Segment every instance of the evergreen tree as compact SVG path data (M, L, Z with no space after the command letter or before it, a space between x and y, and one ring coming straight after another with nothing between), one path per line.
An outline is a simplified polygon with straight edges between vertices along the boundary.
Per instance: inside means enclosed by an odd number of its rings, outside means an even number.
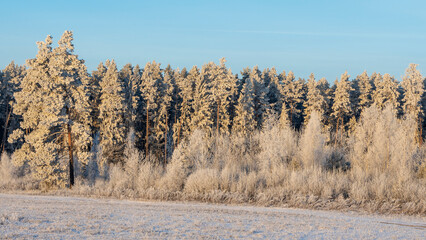
M316 111L319 115L321 120L324 113L327 107L326 102L323 95L322 95L320 90L316 81L313 73L312 72L307 83L308 90L306 100L303 104L304 106L304 111L305 119L304 117L305 125L309 122L310 114L314 111Z
M271 109L273 113L279 114L281 110L283 102L282 101L282 97L281 92L282 84L280 83L280 79L277 73L275 68L270 69L272 70L267 69L263 74L263 78L268 80L264 81L267 82L268 94L267 94L270 106L269 108Z
M334 102L332 108L332 115L335 120L335 128L336 134L335 138L336 144L338 140L337 136L340 129L340 141L344 140L343 139L344 126L349 117L351 113L350 92L352 89L349 80L349 76L346 71L341 77L340 81L335 81L336 88L334 92Z
M233 90L235 87L236 82L232 73L225 65L226 60L223 57L220 61L220 65L215 65L212 71L211 81L212 85L212 97L214 102L212 112L214 113L214 117L212 117L216 130L216 134L224 133L228 133L231 125L231 118L229 113L229 109L231 104Z
M26 132L24 142L21 148L16 151L16 163L22 165L29 164L33 177L46 187L65 186L66 168L62 160L67 157L64 153L68 152L69 187L74 184L74 152L84 170L90 157L89 148L91 143L90 128L90 113L87 86L89 79L83 60L79 60L77 56L73 54L74 47L72 43L73 37L71 31L65 31L58 43L59 47L52 49L52 39L49 35L44 42L38 42L39 51L36 58L27 61L28 68L27 73L21 84L22 91L15 93L16 105L14 110L17 115L22 115L23 119L20 129L15 130L10 137L10 141L15 141L24 137L24 129Z
M161 86L163 81L163 77L161 73L160 65L154 61L146 64L141 78L142 80L142 93L144 105L144 115L146 127L145 128L145 153L148 157L150 150L154 150L154 152L158 153L160 146L155 134L154 127L159 121L160 114L159 113L161 93ZM152 145L153 149L150 148Z
M96 70L92 72L92 74L91 83L89 89L89 97L91 113L92 124L92 135L93 137L99 132L101 121L100 123L99 112L100 100L101 94L101 90L100 83L105 76L107 69L102 62L98 65L97 70Z
M213 101L211 91L211 79L210 75L215 66L212 62L207 64L203 65L199 77L195 79L195 86L193 98L193 115L191 119L191 125L190 129L192 133L197 129L203 130L210 134L212 133L213 122L211 110Z
M360 114L361 113L363 109L370 107L373 102L372 97L373 87L366 71L365 70L362 74L357 76L359 93L359 110L358 114Z
M119 79L119 75L115 61L106 61L107 70L100 83L101 92L99 109L100 129L100 144L102 151L102 158L101 167L103 167L105 163L112 163L123 162L123 153L126 141L126 138L128 130L125 123L125 109L126 111L125 99L122 85Z
M135 146L141 148L142 137L143 139L142 132L144 127L143 123L144 123L142 114L143 110L143 106L141 96L141 90L142 86L141 77L141 71L139 65L137 65L134 67L130 64L126 64L120 71L119 76L120 80L123 90L124 94L125 110L125 124L127 129L133 128L136 132L134 138L135 142Z
M13 61L3 70L3 73L0 72L0 106L1 112L0 121L2 129L1 135L2 133L1 152L6 150L11 151L19 145L12 145L7 143L7 138L13 131L19 127L19 118L13 113L13 109L15 102L14 93L20 91L20 84L25 75L25 67L16 65Z
M266 115L269 111L269 107L268 90L261 76L261 72L259 70L257 66L255 66L250 73L249 77L253 84L255 98L254 99L254 117L257 124L257 128L261 128Z
M174 88L174 74L169 64L169 66L164 70L164 75L163 80L160 86L159 92L161 97L160 99L158 116L155 123L155 130L156 142L164 144L164 164L166 164L169 153L170 147L169 137L171 128L170 127L170 120L172 109L173 98Z
M289 119L291 125L298 127L298 125L296 121L299 117L301 110L299 106L303 100L303 81L301 80L295 81L295 76L291 70L283 80L282 94L284 101L283 110L285 105L286 112L289 114L288 120Z
M178 93L178 111L177 113L178 117L176 122L174 125L174 141L177 146L180 143L182 138L186 138L190 136L191 118L193 111L193 98L196 79L200 78L198 69L195 65L188 74L185 69L182 70L176 82L179 90Z
M375 90L374 90L373 94L374 104L381 110L385 109L386 104L390 103L393 107L393 109L397 110L399 106L399 102L398 101L400 94L398 90L398 84L393 77L392 77L388 74L384 74L383 77L379 74L377 74L374 79Z
M233 133L240 133L245 136L246 136L254 132L255 128L256 130L257 123L254 118L254 89L252 80L248 79L244 84L240 95L238 101L236 108L236 115L234 120L233 129Z

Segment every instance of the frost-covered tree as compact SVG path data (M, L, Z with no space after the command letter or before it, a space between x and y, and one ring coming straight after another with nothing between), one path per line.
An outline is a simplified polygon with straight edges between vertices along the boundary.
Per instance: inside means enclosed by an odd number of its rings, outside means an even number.
M235 87L236 82L231 70L226 68L225 63L226 61L223 57L220 61L220 65L215 65L212 70L211 81L211 85L212 99L214 102L212 111L214 115L212 119L217 135L221 133L228 133L231 125L231 117L229 113L229 109L231 104L233 91Z
M283 102L282 103L282 98L281 91L282 85L280 81L280 79L275 68L271 68L273 69L267 69L263 72L262 77L262 78L266 79L264 81L266 85L267 83L268 92L267 97L268 95L269 105L270 103L269 109L274 113L279 114L281 110Z
M162 81L159 89L159 93L161 97L159 100L159 109L158 116L155 122L155 134L157 143L162 143L164 147L164 164L166 164L171 144L169 141L169 136L171 133L170 123L171 121L172 111L173 97L175 84L174 73L169 65L164 71L163 81Z
M364 172L368 174L386 173L389 174L398 181L410 178L414 162L413 157L416 151L415 136L416 129L415 120L411 118L401 120L397 119L396 111L391 103L388 103L382 111L375 105L367 109L362 113L361 118L356 128L352 148L351 158L354 168L359 168Z
M409 115L418 122L418 130L419 128L417 140L421 145L422 141L422 121L423 117L422 104L422 97L425 91L424 88L424 78L421 74L417 69L417 64L410 64L406 71L405 75L401 84L404 90L403 105L403 110L406 115Z
M301 136L299 146L299 158L301 162L305 168L316 168L321 167L325 164L326 156L325 146L326 142L326 135L322 132L321 121L321 114L315 110L313 110L310 115L308 122L305 127Z
M74 185L74 157L76 156L83 171L90 157L89 147L91 143L90 124L90 112L87 85L89 80L86 68L83 61L73 54L74 47L72 43L73 37L72 32L65 31L58 43L59 47L52 49L52 39L49 35L44 42L38 42L39 51L36 58L27 61L28 68L27 73L21 84L22 91L15 93L16 105L14 111L17 115L21 115L23 119L20 129L14 131L8 140L13 141L24 138L24 142L21 148L15 152L15 160L18 165L30 165L33 177L46 187L64 186L66 177L69 176L69 186ZM68 160L69 175L65 171L67 167L64 160Z
M388 74L384 74L383 77L379 74L377 74L374 79L375 91L374 89L373 95L374 105L375 103L377 107L382 110L389 103L393 106L396 111L399 107L399 105L398 98L399 100L400 93L398 90L398 84L395 79Z
M119 79L119 73L115 61L106 61L106 66L107 70L100 83L101 92L99 109L100 129L100 145L102 152L102 167L107 163L115 163L124 161L122 156L126 141L126 138L128 130L125 124L125 109L126 111L125 99L122 85Z
M208 134L212 134L213 121L211 112L212 108L213 101L211 91L211 72L215 67L213 62L203 65L199 76L195 80L195 87L193 97L193 114L191 118L191 132L195 131L196 129L200 129L204 131Z
M343 139L344 126L350 115L352 110L351 107L350 96L351 86L349 80L349 76L346 71L341 77L340 81L335 81L336 88L334 92L334 100L332 108L332 115L335 121L335 132L336 130L335 142L337 143L338 139L337 136L340 129L340 141L344 140Z
M360 108L359 114L364 109L370 107L373 102L372 98L373 88L373 87L366 71L365 70L362 74L357 76L359 93L359 100L358 98L359 106L359 110Z
M303 101L303 81L301 80L295 81L295 76L291 70L283 79L282 95L284 99L283 110L285 107L291 125L298 127L296 120L300 118L301 110L300 106ZM286 112L284 112L284 110L282 114Z
M327 104L326 101L321 93L320 89L318 88L318 84L316 81L313 73L311 73L311 74L308 81L307 87L308 89L306 99L303 104L304 106L305 126L308 122L310 117L310 114L314 111L315 111L320 114L321 119L327 108Z
M176 146L180 143L182 138L186 138L190 136L191 118L193 111L192 105L193 101L194 90L196 79L198 79L200 74L198 69L195 65L188 74L184 68L176 80L176 82L179 90L178 95L177 120L173 127L174 131L174 135L173 135Z
M15 102L14 93L20 90L19 86L23 79L25 75L25 67L16 65L13 61L3 70L3 73L0 72L0 110L2 114L0 115L1 133L2 139L0 152L6 151L12 151L19 145L13 144L15 145L8 144L7 138L13 131L19 127L19 118L13 113L13 109Z
M241 92L236 106L236 115L234 119L233 126L233 133L240 133L243 135L248 135L254 132L256 128L257 124L254 117L254 89L252 80L248 79L244 84Z
M257 123L257 128L261 128L267 114L269 110L269 106L268 91L267 85L265 85L264 80L261 76L261 73L257 66L255 66L250 73L249 77L253 84L255 98L254 99L254 116Z
M89 85L89 97L91 113L92 125L91 123L92 129L92 136L94 136L99 132L100 126L99 110L101 91L100 83L105 76L107 69L101 61L96 70L92 72L91 81Z
M158 151L160 147L156 137L154 129L155 125L159 122L159 111L161 99L161 90L162 86L163 78L159 64L154 61L146 64L141 78L142 80L142 92L144 107L144 115L146 127L145 128L145 153L148 157L151 150ZM150 147L151 146L155 149L151 149Z
M143 138L142 133L144 128L143 107L141 96L142 81L141 80L141 70L138 64L134 68L131 64L127 64L119 71L119 78L123 88L125 107L125 120L126 128L131 129L132 127L135 131L135 145L140 148L142 148L142 144Z

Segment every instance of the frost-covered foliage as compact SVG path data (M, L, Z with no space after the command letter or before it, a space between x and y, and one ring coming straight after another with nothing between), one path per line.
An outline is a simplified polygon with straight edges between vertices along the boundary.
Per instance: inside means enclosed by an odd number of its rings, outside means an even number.
M88 76L83 60L79 60L73 53L74 47L72 43L72 32L66 31L58 42L58 47L52 49L52 39L49 35L44 42L38 42L39 51L35 59L28 60L28 66L27 73L20 86L22 90L15 93L16 104L14 110L15 114L23 116L23 121L18 129L9 137L9 142L23 141L22 145L15 153L15 163L20 166L27 164L31 166L30 170L34 178L40 180L44 186L49 187L57 186L61 187L65 185L67 176L70 176L70 184L74 183L71 174L75 174L71 167L67 175L68 166L72 166L75 156L83 170L91 156L88 147L91 143L90 126L90 113L87 88Z
M262 70L257 67L244 69L239 77L226 67L224 58L217 64L210 61L200 69L195 66L189 71L174 69L168 66L163 70L155 61L147 63L143 69L127 64L120 70L113 60L101 65L89 76L83 61L73 53L72 32L66 31L54 49L51 36L39 44L39 51L34 59L28 60L27 69L12 64L0 73L0 119L3 140L8 138L10 142L0 160L0 190L64 188L76 176L76 193L129 198L196 200L220 202L254 202L267 205L284 203L294 206L324 206L333 208L359 206L369 209L424 214L426 210L426 162L426 148L423 144L423 123L425 102L423 77L414 65L410 65L401 84L388 74L373 73L369 78L366 71L350 82L347 72L332 87L324 77L317 82L312 74L307 82L290 71L278 75L275 68Z
M125 124L125 95L121 84L119 80L119 76L115 61L107 61L106 66L107 70L104 76L99 83L101 88L100 97L99 113L100 125L99 129L100 135L100 145L102 149L102 159L106 162L102 162L101 165L112 162L116 163L122 161L123 152L127 133L127 127Z

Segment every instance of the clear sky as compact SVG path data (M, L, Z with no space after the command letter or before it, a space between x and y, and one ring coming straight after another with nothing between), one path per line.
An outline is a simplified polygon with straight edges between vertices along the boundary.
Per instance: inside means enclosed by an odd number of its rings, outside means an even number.
M72 30L74 33L76 52L87 64L89 71L94 70L99 63L108 59L115 59L120 67L127 63L144 65L146 62L154 60L165 66L170 63L174 68L200 66L210 61L218 62L224 56L234 73L238 73L245 67L258 65L261 69L275 66L279 72L292 70L296 76L306 78L312 71L318 79L325 76L331 83L347 69L352 78L366 70L370 73L374 72L389 73L400 80L409 63L417 63L423 75L426 75L426 1L355 1L313 1L304 0L296 1L223 1L219 0L201 1L186 1L182 0L168 1L93 1L89 0L81 1L41 1L0 0L0 68L2 69L12 60L19 64L24 64L25 59L33 58L37 52L36 41L43 41L48 34L53 35L55 44L65 30Z

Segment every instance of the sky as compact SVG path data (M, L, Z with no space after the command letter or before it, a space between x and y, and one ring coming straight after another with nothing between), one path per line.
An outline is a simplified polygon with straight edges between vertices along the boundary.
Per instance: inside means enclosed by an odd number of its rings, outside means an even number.
M86 62L89 72L95 70L98 64L108 59L115 59L119 67L127 63L143 65L154 60L161 63L164 68L168 63L174 68L190 68L194 65L200 66L211 61L218 63L220 58L225 57L233 73L239 73L243 68L257 66L261 69L274 67L279 71L293 71L297 77L308 78L310 73L314 73L317 79L324 77L331 82L347 70L352 78L366 70L370 74L374 72L389 73L400 81L409 63L417 63L422 74L426 75L426 1L362 1L316 1L312 0L286 1L229 1L216 0L206 1L129 1L125 0L115 1L76 0L70 1L42 1L0 0L0 68L2 69L13 60L18 64L24 64L26 59L34 58L37 52L36 41L44 41L47 35L52 35L55 44L66 29L74 32L75 53Z

